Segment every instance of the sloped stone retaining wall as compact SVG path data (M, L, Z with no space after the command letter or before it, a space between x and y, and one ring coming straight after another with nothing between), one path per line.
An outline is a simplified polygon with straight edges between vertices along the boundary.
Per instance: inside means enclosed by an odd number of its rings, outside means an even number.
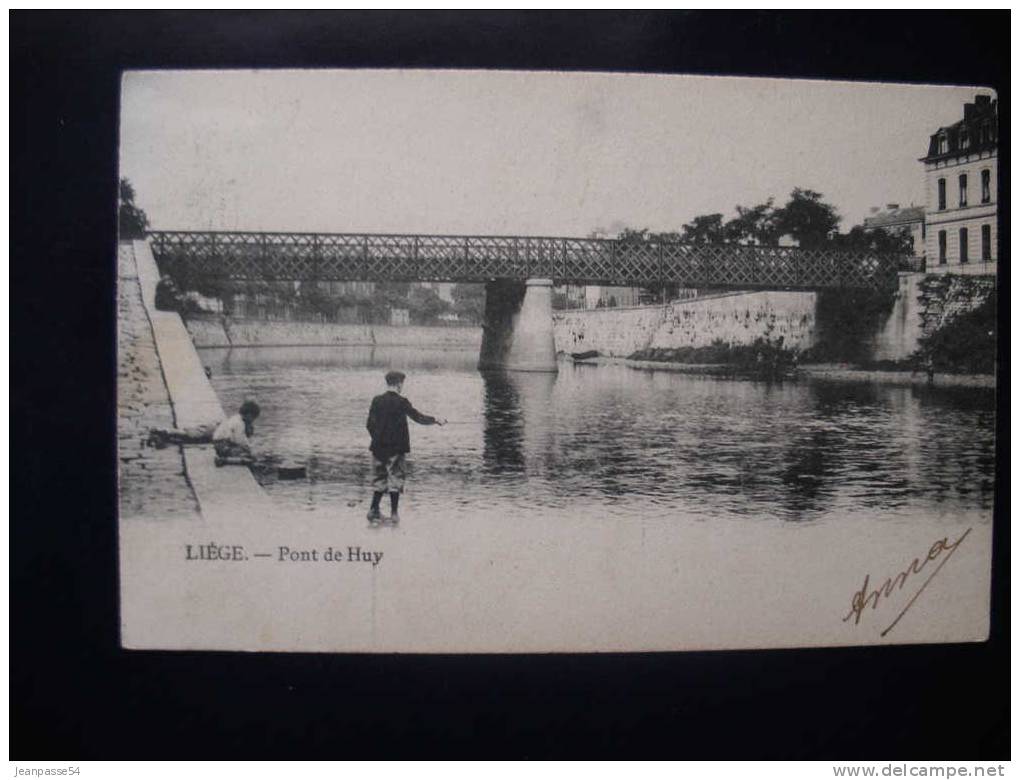
M310 346L411 346L453 348L479 348L481 341L481 329L476 327L362 325L275 320L238 319L213 315L189 316L185 324L196 347Z
M718 341L730 346L749 345L759 338L783 339L784 346L805 349L815 343L815 293L770 291L726 294L656 306L560 312L554 317L557 350L561 352L580 352L595 350L606 356L623 357L647 348L707 347Z
M959 316L979 308L995 293L995 278L988 276L940 275L928 275L920 285L921 292L919 298L920 304L921 332L923 336L929 336Z

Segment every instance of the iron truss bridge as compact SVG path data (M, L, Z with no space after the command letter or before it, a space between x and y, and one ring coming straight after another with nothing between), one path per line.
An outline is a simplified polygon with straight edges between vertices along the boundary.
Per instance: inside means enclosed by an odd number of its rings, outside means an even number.
M734 245L593 239L492 236L155 231L148 234L153 254L163 273L190 278L202 277L247 281L418 281L483 282L495 279L549 278L561 283L637 286L677 285L682 287L754 290L888 289L896 283L897 271L908 260L905 256L862 252Z

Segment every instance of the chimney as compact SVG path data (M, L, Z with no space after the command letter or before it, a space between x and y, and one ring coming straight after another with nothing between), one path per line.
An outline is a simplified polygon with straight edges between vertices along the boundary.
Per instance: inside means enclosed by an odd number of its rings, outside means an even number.
M989 108L991 101L991 96L987 95L976 95L975 100L976 106L982 109Z
M964 107L964 121L970 121L973 117L975 113L977 107L975 103L966 103Z
M899 208L899 204L897 203L888 203L887 205L887 209L891 211L895 210Z

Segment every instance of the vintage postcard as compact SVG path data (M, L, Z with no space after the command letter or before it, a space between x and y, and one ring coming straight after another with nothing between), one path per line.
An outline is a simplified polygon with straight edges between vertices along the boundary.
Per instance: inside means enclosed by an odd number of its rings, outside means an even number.
M121 85L117 383L122 645L134 649L423 653L660 651L982 641L988 636L994 486L999 175L997 95L987 88L631 74L486 71L127 71Z

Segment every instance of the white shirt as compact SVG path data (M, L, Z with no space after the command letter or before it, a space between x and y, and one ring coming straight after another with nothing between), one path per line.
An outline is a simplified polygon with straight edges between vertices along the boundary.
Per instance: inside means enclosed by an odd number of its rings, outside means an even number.
M213 441L229 441L242 446L250 448L250 442L246 434L244 421L240 414L236 414L221 422L214 431L213 437Z

